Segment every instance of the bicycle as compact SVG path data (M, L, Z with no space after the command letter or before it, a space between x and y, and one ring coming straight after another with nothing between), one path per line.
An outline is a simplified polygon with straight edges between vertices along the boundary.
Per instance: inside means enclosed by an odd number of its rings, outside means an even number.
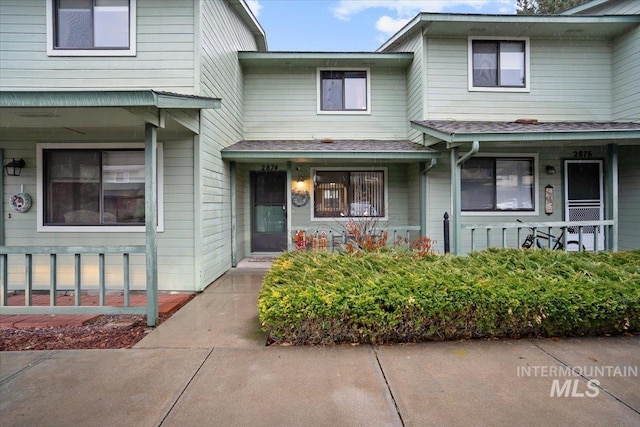
M581 249L579 241L575 240L570 240L566 242L566 248L564 243L563 243L565 232L575 233L575 229L571 228L572 227L562 228L562 233L558 236L540 231L530 226L531 233L527 235L521 246L522 248L529 249L535 244L538 249L545 249L549 248L553 250L576 251L585 250L584 244ZM551 241L554 246L545 245L540 242L540 239ZM521 219L516 221L522 223Z

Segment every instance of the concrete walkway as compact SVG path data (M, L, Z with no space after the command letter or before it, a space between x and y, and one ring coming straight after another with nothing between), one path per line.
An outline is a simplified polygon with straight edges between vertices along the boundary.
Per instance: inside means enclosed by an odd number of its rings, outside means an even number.
M377 426L405 426L595 425L640 426L640 336L611 338L472 341L383 346L265 347L266 336L259 328L255 305L264 269L237 268L218 280L130 350L106 350L18 352L0 352L0 423L3 427L16 426Z

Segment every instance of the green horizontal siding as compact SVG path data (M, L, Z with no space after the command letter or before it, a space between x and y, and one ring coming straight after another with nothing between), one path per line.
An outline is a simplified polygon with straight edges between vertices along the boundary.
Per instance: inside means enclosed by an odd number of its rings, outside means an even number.
M406 112L406 79L404 70L371 68L371 114L317 114L317 69L312 67L284 68L255 69L251 68L245 71L244 139L320 139L324 138L347 139L407 139L408 123Z
M428 109L425 115L431 119L486 120L510 120L522 117L532 117L542 120L610 120L612 107L612 88L611 43L605 40L573 41L531 39L530 44L530 93L490 92L469 92L468 87L468 38L455 39L428 39L427 73L428 87L426 94Z
M0 40L0 66L2 70L0 86L3 90L31 88L60 90L67 89L115 89L150 88L188 94L194 94L194 0L185 1L171 0L138 0L137 5L137 54L133 57L47 57L46 37L47 33L45 0L23 0L18 2L3 2L0 11L0 25L2 29Z
M614 42L613 60L614 64L613 87L613 120L627 120L636 121L640 120L640 28L636 28L634 31L621 37Z

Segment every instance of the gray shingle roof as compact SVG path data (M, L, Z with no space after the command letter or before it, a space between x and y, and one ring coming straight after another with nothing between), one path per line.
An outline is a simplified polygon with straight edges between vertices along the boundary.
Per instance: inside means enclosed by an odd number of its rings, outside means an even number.
M412 121L411 126L438 140L450 143L467 143L475 141L507 142L522 141L534 142L547 141L573 141L588 140L609 143L608 141L637 143L640 138L640 123L624 122L596 122L592 121L572 122L539 122L532 119L523 119L516 121L507 122L501 121L471 121L437 120Z
M257 152L261 151L276 152L280 151L287 152L359 152L392 153L403 152L408 153L412 152L421 153L428 153L436 151L417 143L406 140L396 140L392 141L380 140L329 140L332 142L322 142L325 140L261 140L259 141L241 141L224 149L223 152Z
M529 123L509 122L479 121L456 121L428 120L426 121L413 121L412 123L451 135L469 133L473 134L490 133L528 133L543 132L547 133L558 132L591 132L614 131L640 131L640 123L612 122L542 122Z
M380 140L262 140L260 141L242 141L222 150L222 157L229 160L240 161L275 160L285 160L298 161L316 159L338 161L390 161L395 162L406 161L410 162L423 161L441 156L439 152L414 142L406 140L396 140L392 141Z

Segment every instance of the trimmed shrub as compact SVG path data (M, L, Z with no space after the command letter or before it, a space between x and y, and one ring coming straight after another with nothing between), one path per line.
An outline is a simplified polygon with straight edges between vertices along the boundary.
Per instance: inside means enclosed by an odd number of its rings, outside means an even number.
M378 343L493 337L600 335L640 331L640 251L591 253L567 253L563 251L491 249L466 256L416 255L409 251L386 250L348 254L313 252L288 252L279 257L265 277L258 304L261 323L273 342L287 342L295 344Z

